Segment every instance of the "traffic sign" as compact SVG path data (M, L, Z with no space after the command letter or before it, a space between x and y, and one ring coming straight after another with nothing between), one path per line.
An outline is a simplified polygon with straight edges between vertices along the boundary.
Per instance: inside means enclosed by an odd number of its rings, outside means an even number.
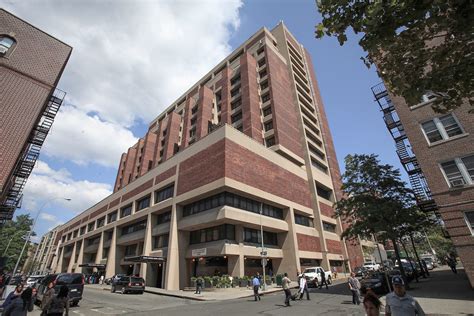
M268 262L269 261L265 258L260 259L262 260L262 266L266 266Z
M262 257L268 256L267 255L267 251L261 251L260 253Z

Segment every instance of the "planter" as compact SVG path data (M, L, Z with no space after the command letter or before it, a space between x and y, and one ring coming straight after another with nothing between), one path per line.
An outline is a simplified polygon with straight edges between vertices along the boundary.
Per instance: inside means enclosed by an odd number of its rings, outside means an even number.
M239 286L242 287L247 287L248 285L248 281L246 280L239 280Z
M272 283L271 279L267 279L265 283L267 285L272 285Z

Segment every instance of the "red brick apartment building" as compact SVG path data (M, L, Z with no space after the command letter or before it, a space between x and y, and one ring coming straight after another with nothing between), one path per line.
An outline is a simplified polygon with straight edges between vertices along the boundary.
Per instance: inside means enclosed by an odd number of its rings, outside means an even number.
M465 104L452 112L443 114L436 113L431 106L435 96L431 93L423 94L419 104L409 107L402 97L392 95L381 84L371 88L384 114L384 119L396 142L397 153L408 174L421 210L432 211L439 213L451 238L471 284L474 288L474 114L469 113L469 105Z
M50 129L56 114L63 101L65 93L55 88L66 65L72 50L70 46L62 42L6 11L0 8L0 73L1 91L0 114L0 223L11 219L15 210L21 199L23 188L32 170L39 155L41 147Z
M281 22L272 31L262 28L194 85L160 115L150 123L148 132L121 157L113 194L58 228L59 251L54 269L58 271L81 271L87 273L102 268L107 278L117 273L138 273L145 278L147 286L177 289L189 286L190 277L198 275L214 275L215 271L233 276L251 275L260 270L262 253L260 231L263 226L264 255L268 258L267 269L276 274L286 272L294 278L297 272L309 266L335 267L343 272L345 262L358 266L364 262L361 245L353 246L341 241L341 222L334 218L333 202L340 197L340 174L332 139L310 56Z

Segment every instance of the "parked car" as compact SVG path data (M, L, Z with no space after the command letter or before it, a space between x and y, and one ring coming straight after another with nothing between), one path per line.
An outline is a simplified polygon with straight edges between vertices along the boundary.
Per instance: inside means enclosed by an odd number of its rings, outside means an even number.
M328 284L332 284L332 278L331 273L330 271L326 271L321 267L307 267L303 272L305 275L308 281L308 287L312 286L317 287L321 281L321 277L320 273L323 272L325 275L326 280Z
M124 294L128 292L135 292L140 294L144 294L143 293L145 289L145 283L144 279L140 277L128 276L121 276L113 279L111 287L111 292L114 293L119 290L122 294Z
M370 271L365 267L356 267L354 270L355 276L358 277L362 278Z
M390 288L388 283L386 281L391 282L391 278L387 275L387 277L386 278L384 272L370 272L366 277L361 280L361 286L367 288L365 289L370 289L375 293L381 295L383 295L390 292Z
M84 275L81 273L62 273L58 274L50 274L43 278L38 286L37 291L37 301L41 302L44 294L47 289L48 283L53 282L56 295L62 285L66 285L69 290L69 301L72 306L77 306L79 302L82 298L84 287Z
M34 286L37 282L43 278L44 278L44 275L32 275L28 277L26 283L26 287L34 287Z
M423 258L421 259L425 262L428 269L429 270L433 270L435 267L435 263L432 258Z
M380 268L380 264L372 262L366 262L368 263L364 263L364 267L369 270L374 271L378 271Z
M113 278L106 278L104 281L105 284L107 285L111 285L112 279Z

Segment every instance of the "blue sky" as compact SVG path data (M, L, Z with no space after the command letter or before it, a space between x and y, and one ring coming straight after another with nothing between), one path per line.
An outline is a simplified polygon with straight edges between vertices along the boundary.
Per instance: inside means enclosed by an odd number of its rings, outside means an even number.
M367 69L359 57L366 55L357 44L357 37L351 34L347 43L341 47L335 38L314 39L314 26L321 20L314 2L301 0L219 1L164 1L158 5L143 1L123 1L95 3L74 1L60 4L52 0L32 1L11 0L5 3L6 9L73 46L73 53L58 87L68 93L66 103L59 114L34 172L25 190L23 207L16 214L29 213L35 216L39 208L45 203L35 231L41 235L56 225L65 222L109 194L112 190L121 153L146 133L148 123L224 57L263 26L271 29L281 20L311 54L335 144L339 162L343 169L343 159L348 153L374 153L379 155L382 162L401 167L395 152L394 143L386 129L370 88L380 81L374 69ZM71 202L61 201L61 197L72 198ZM44 14L55 18L44 19Z

